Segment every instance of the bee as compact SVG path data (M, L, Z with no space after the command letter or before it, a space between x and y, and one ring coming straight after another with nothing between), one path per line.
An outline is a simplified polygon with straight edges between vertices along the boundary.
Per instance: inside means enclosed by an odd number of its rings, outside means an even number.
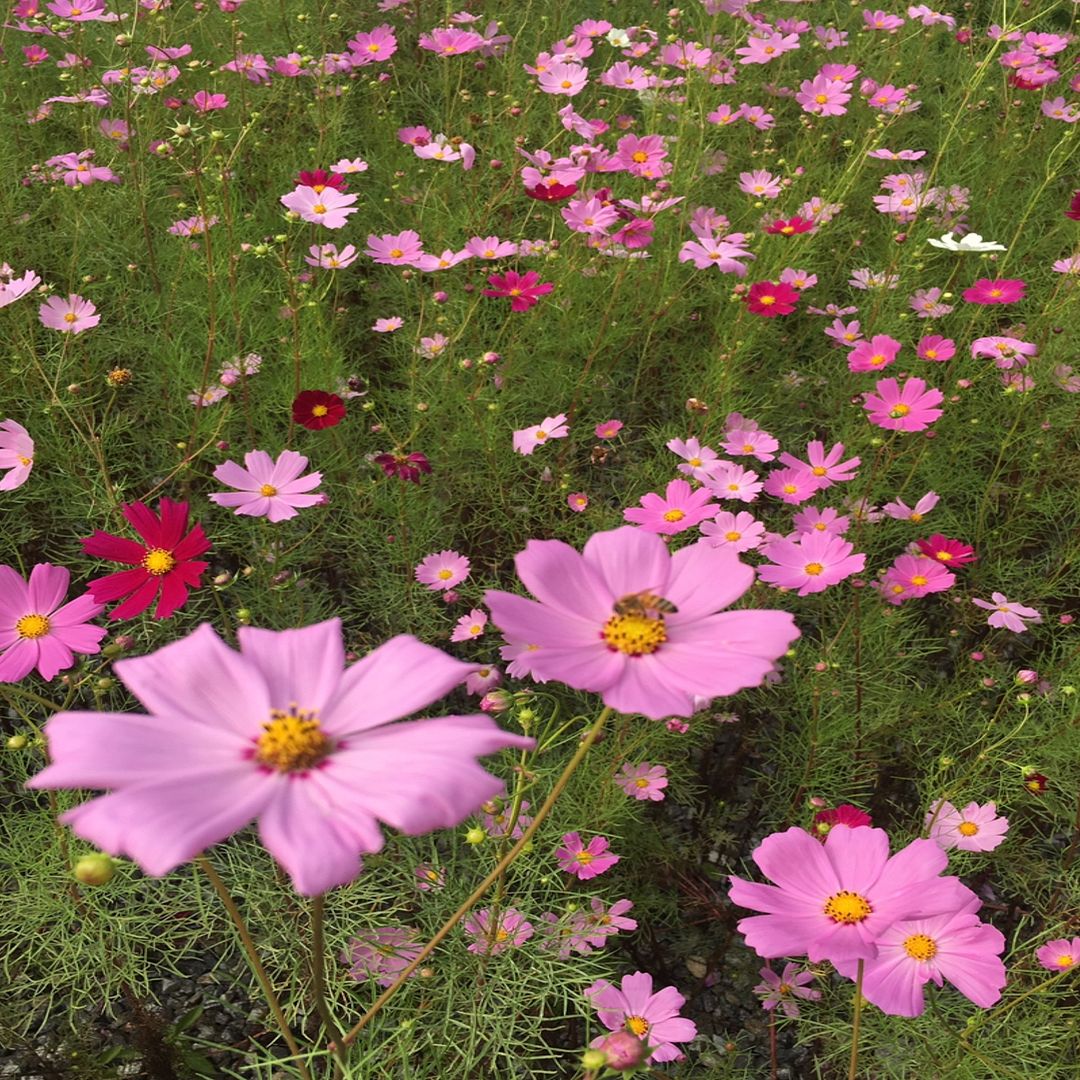
M642 591L624 596L616 601L614 605L615 614L626 616L634 616L642 618L655 618L659 616L677 613L678 609L674 604L650 590Z

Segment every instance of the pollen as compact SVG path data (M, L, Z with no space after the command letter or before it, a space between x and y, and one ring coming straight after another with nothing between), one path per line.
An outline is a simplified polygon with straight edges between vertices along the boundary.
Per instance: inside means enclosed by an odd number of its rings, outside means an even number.
M759 298L759 303L765 306L770 306L776 303L776 297L771 295L764 295Z
M927 585L928 579L922 575L916 575L911 578L911 584L914 586L921 587Z
M176 564L176 560L168 550L161 548L149 548L142 561L142 565L152 576L162 576L172 570Z
M453 576L453 572L450 569L444 568L438 571L437 575L440 580L448 580Z
M637 1037L641 1038L645 1036L650 1029L650 1024L646 1019L640 1016L634 1015L627 1018L626 1023L626 1028Z
M1064 970L1073 966L1076 962L1070 954L1062 954L1056 958L1054 962L1056 966Z
M729 531L725 533L725 539L730 542L734 543L741 539L742 535L739 531Z
M938 949L934 940L924 934L917 934L908 937L904 940L903 945L906 953L913 959L924 962L931 960L937 953Z
M637 787L643 789L649 786L649 780L645 777L640 777L634 780L634 785Z
M609 648L630 656L640 656L655 653L667 640L665 623L662 616L621 615L615 614L604 625L601 636Z
M327 405L319 404L314 406L311 411L313 417L322 417L328 415L328 410Z
M574 861L583 866L588 866L593 861L595 857L592 853L583 850L575 854Z
M15 623L15 630L18 636L22 639L34 640L43 637L49 633L50 627L50 620L44 615L34 613L23 616Z
M648 159L648 155L644 152L639 150L632 154L632 160L638 163L645 163Z
M844 890L833 895L826 902L823 909L824 914L836 923L845 924L853 924L861 922L873 913L873 908L867 899L858 893Z
M63 317L65 322L70 323L74 323L77 319L77 315L73 312L68 311Z
M272 485L268 484L262 484L259 490L260 495L268 498L277 495L278 489Z
M301 711L294 702L287 712L272 709L271 720L263 725L263 734L258 738L255 760L282 773L290 773L306 771L324 760L332 751L333 745L321 729L315 712Z
M398 248L394 248L389 251L390 257L395 258L401 258L404 253L402 249Z
M957 828L957 830L961 835L970 837L978 834L979 828L976 823L968 821L963 821Z
M668 522L675 523L680 521L686 517L685 511L677 508L674 508L664 513L663 519Z
M317 203L311 207L313 213L321 215L327 213L327 207L321 203Z
M804 572L810 576L817 576L823 573L824 568L822 564L815 562L807 564L804 568Z

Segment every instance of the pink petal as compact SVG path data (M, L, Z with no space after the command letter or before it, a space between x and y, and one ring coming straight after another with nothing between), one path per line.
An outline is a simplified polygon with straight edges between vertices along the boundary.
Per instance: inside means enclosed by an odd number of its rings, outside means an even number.
M290 497L297 494L310 491L322 483L322 475L319 471L277 485L279 495ZM310 502L303 505L311 505Z
M279 498L267 498L266 514L268 521L275 524L285 520L289 520L297 516L297 511L291 503Z
M237 507L242 508L250 505L254 502L258 502L262 497L249 490L221 493L213 493L208 496L209 500L217 505L229 508Z
M912 1017L921 1015L924 1009L924 999L923 986L930 976L923 973L923 965L907 956L902 949L890 949L882 952L876 960L868 961L865 966L862 990L865 998L889 1015Z
M843 889L866 895L875 890L889 859L889 835L882 829L866 827L853 828L843 825L837 825L828 832L824 846L811 839L825 855Z
M308 465L308 458L298 452L290 450L284 450L280 455L270 474L269 483L280 490L286 485L294 483Z
M612 530L593 534L582 549L585 560L604 580L614 600L646 589L665 597L671 569L667 547L658 535L644 532L631 526L625 526Z
M26 581L11 567L4 565L0 565L0 616L5 621L16 621L31 610L29 602L28 587Z
M637 1015L649 1019L647 1015L653 994L653 980L651 974L643 972L636 972L624 976L621 981L621 990L625 1003L625 1007L629 1015Z
M85 593L55 610L49 617L51 628L73 628L79 626L100 615L104 610L103 606L95 601L90 593ZM102 629L102 635L106 632Z
M45 563L34 565L30 575L27 593L31 612L49 615L62 604L67 592L70 576L68 569Z
M601 622L573 615L516 595L496 590L488 590L484 596L484 602L491 612L492 621L510 640L556 647L589 649L596 646L605 621L611 614L610 609Z
M538 650L529 654L530 672L540 681L559 681L575 688L592 692L601 692L614 684L621 676L630 658L616 651L609 649L598 640L589 645L569 648L545 645Z
M891 857L882 870L875 889L883 895L888 895L904 888L911 883L934 877L947 867L949 857L935 842L927 839L920 839L914 841ZM938 912L926 912L933 915Z
M20 639L8 648L0 657L0 682L17 682L26 676L34 667L37 662L38 650L35 642L27 639Z
M670 674L651 655L638 658L630 658L625 662L620 679L603 692L604 703L623 714L639 714L657 720L672 716L692 717L694 711L692 697L680 687L672 685Z
M747 945L764 958L774 958L804 955L810 945L820 933L821 925L819 916L761 915L741 919L736 928L743 934Z
M39 673L44 680L51 681L59 672L72 666L75 662L74 655L68 645L54 634L50 633L36 640L38 651L37 666Z
M259 450L252 450L245 455L245 467L255 482L254 487L257 488L266 483L274 483L272 478L275 470L275 461L267 452Z
M236 462L226 461L216 467L213 473L214 478L223 484L246 491L257 491L262 482L249 471L241 467Z
M765 838L751 856L761 871L778 886L801 900L816 904L820 912L826 899L844 888L855 888L839 876L823 845L802 828L792 827L783 832L773 834ZM887 854L888 839L883 830L873 830L885 837L885 858ZM852 832L843 826L836 826Z
M332 702L345 668L344 646L340 619L335 618L299 629L274 631L242 626L237 633L243 659L260 673L268 692L270 708L286 711L294 704L301 710L322 714Z
M603 578L575 549L560 541L546 541L530 540L523 551L516 556L515 564L519 578L538 601L560 613L590 620L599 627L611 616L614 597L607 591Z

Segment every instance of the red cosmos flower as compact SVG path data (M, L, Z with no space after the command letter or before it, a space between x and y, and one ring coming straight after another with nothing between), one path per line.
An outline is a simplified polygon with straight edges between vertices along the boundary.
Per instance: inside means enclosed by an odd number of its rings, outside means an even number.
M787 236L811 232L815 226L813 221L805 219L798 215L794 215L790 220L778 219L766 228L766 232L770 234L778 234Z
M982 305L1013 303L1024 298L1026 286L1025 281L1018 279L979 279L961 294L966 302Z
M389 452L377 455L372 459L374 463L380 466L388 477L396 476L405 481L419 483L421 473L432 474L432 467L424 454L417 452L406 455L399 452Z
M1045 793L1049 786L1049 779L1045 775L1035 772L1026 772L1023 776L1023 783L1025 788L1034 794L1041 795Z
M294 182L297 186L309 187L317 193L329 188L333 188L343 193L348 189L348 184L343 175L335 173L329 173L321 169L311 171L301 171Z
M747 306L752 313L770 318L792 313L796 308L800 295L798 291L784 283L758 282L751 285L746 296Z
M554 291L554 282L539 283L539 273L531 270L522 275L509 269L504 275L492 275L488 277L488 282L493 288L481 290L484 296L497 298L506 297L511 300L511 311L518 312L528 310L538 302L539 297Z
M869 826L873 823L870 815L850 804L840 804L834 808L819 811L814 815L811 833L823 842L834 825L843 825L852 828L863 826Z
M345 417L345 409L341 398L334 394L318 390L304 390L297 396L292 405L292 417L295 422L311 430L319 430L338 425Z
M1080 189L1073 194L1071 199L1069 208L1063 212L1066 217L1076 221L1080 221Z
M571 197L579 191L577 185L573 184L564 185L554 181L548 184L542 182L531 188L525 188L526 194L536 200L547 202L557 202Z
M209 564L194 559L212 547L199 523L187 533L189 510L188 503L177 503L162 497L157 508L161 519L140 501L121 506L122 513L145 543L98 531L81 541L83 553L136 567L89 581L88 588L96 603L105 604L123 597L129 597L111 612L110 619L130 618L146 610L157 597L155 619L166 619L186 602L189 588L198 588L200 576Z
M959 541L946 537L942 534L933 534L927 539L921 539L916 542L923 555L934 559L950 567L962 566L978 560L973 548Z

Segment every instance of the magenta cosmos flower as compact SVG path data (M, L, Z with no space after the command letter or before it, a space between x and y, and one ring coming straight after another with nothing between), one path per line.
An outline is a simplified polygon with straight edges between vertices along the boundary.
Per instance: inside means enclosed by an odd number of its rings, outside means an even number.
M100 324L100 316L96 314L96 306L76 294L71 294L65 299L57 296L51 297L39 306L39 318L42 325L62 332L77 334Z
M507 270L504 275L493 274L488 277L489 288L481 290L484 296L492 298L510 298L511 310L515 312L526 311L538 303L540 297L553 292L554 282L540 282L538 272L531 270L522 275L512 270Z
M659 765L653 765L646 761L635 766L625 762L620 772L615 778L615 782L625 794L639 801L661 801L665 798L664 789L668 784L666 768Z
M876 941L894 922L958 911L975 896L955 877L939 877L949 862L943 850L931 840L915 840L890 858L887 833L879 828L834 825L822 844L798 826L767 836L751 855L759 868L775 885L751 883L733 875L729 895L733 904L766 913L742 919L738 926L748 945L764 958L807 955L810 962L873 959L878 955Z
M623 518L652 533L673 534L682 532L697 525L716 513L717 507L713 499L713 493L706 488L698 488L695 492L687 481L677 479L670 481L663 496L650 492L640 499L641 506L624 509Z
M1080 964L1080 936L1072 939L1056 939L1048 942L1036 951L1036 957L1041 966L1048 970L1058 972L1070 969Z
M512 644L529 645L529 671L541 680L558 680L576 689L600 693L606 705L623 713L639 713L654 719L694 715L694 696L713 698L760 684L799 633L790 613L754 610L721 612L751 586L755 572L729 550L696 543L671 554L660 536L627 526L592 535L581 553L561 541L530 541L514 561L519 577L537 601L500 591L488 591L484 598L493 620Z
M1003 842L1009 826L1008 819L997 814L996 804L992 802L981 806L976 801L959 810L947 801L933 803L926 816L926 825L930 828L929 836L945 850L954 849L968 851L992 851Z
M972 602L977 606L992 613L986 621L991 627L1007 629L1015 633L1024 632L1027 628L1027 622L1041 623L1042 619L1041 613L1034 609L1018 603L1010 603L1004 594L993 591L991 603L975 597Z
M235 492L210 494L209 499L217 505L234 508L237 515L267 517L270 522L275 523L296 517L298 509L318 504L324 498L320 494L307 494L321 483L321 472L300 476L308 464L308 458L294 451L284 450L275 461L267 452L255 450L245 454L245 469L231 461L224 462L213 471L215 479L234 488Z
M779 1006L788 1018L798 1018L799 1010L794 998L814 1001L821 998L820 991L808 989L806 985L815 979L814 972L805 970L801 971L796 963L788 963L780 974L767 967L761 968L759 973L764 981L753 989L761 997L762 1007L766 1010L771 1010Z
M131 565L134 568L89 581L89 589L97 603L107 603L125 596L129 598L111 612L110 619L131 618L147 609L157 599L154 618L167 619L186 602L189 589L199 587L201 574L209 564L195 558L211 549L201 525L197 524L187 533L188 505L164 498L159 501L159 518L140 501L121 506L122 513L145 543L141 543L97 530L92 536L82 540L82 553Z
M758 567L758 573L761 579L779 588L796 589L800 597L819 592L865 569L865 553L853 553L853 544L827 532L816 531L799 534L794 539L780 538L761 545L760 550L771 561Z
M498 916L496 926L492 926L492 911L486 908L477 910L463 922L463 931L474 940L468 947L469 952L495 956L513 947L519 947L526 941L533 936L534 928L519 911L512 907L506 907Z
M9 491L20 487L29 477L33 464L35 445L27 430L20 424L11 419L5 419L0 425L0 470L8 470L0 480L0 491Z
M74 664L74 653L95 654L99 652L99 642L106 633L105 628L89 625L89 621L102 613L104 608L87 593L65 604L70 577L68 569L44 563L33 566L28 583L11 567L0 564L0 682L18 682L36 667L43 680L48 680Z
M452 589L468 577L470 569L470 562L468 558L455 551L447 549L427 556L415 567L414 574L417 581L434 591Z
M1013 303L1024 298L1026 285L1022 279L978 279L972 286L964 291L962 295L964 300L969 303L984 305Z
M683 1055L675 1043L692 1041L697 1035L696 1024L678 1014L686 999L673 987L666 987L654 993L652 976L642 971L623 976L619 989L601 978L583 992L597 1010L600 1021L609 1031L628 1031L645 1042L651 1050L650 1062L678 1061ZM596 1048L606 1039L601 1035L590 1044Z
M396 636L346 670L340 619L280 632L244 627L239 630L240 653L227 647L208 624L148 656L116 662L115 673L148 710L148 714L62 712L45 727L53 763L28 782L32 788L106 788L110 792L74 808L61 817L77 835L110 854L131 857L148 875L162 876L257 819L261 841L291 877L299 894L316 895L353 880L360 870L360 853L378 852L384 844L380 821L412 836L456 825L504 786L479 766L474 758L508 747L530 747L533 741L501 731L483 714L391 723L433 703L459 684L473 668L407 636Z
M561 869L580 880L588 880L604 873L620 861L620 857L609 851L609 841L603 836L593 836L586 845L577 831L562 836L562 846L556 849L555 856Z
M921 378L912 377L905 380L902 389L894 378L877 381L874 393L865 394L864 406L871 422L884 429L912 432L924 430L941 416L943 411L938 406L944 401L944 395L939 389L929 388Z

